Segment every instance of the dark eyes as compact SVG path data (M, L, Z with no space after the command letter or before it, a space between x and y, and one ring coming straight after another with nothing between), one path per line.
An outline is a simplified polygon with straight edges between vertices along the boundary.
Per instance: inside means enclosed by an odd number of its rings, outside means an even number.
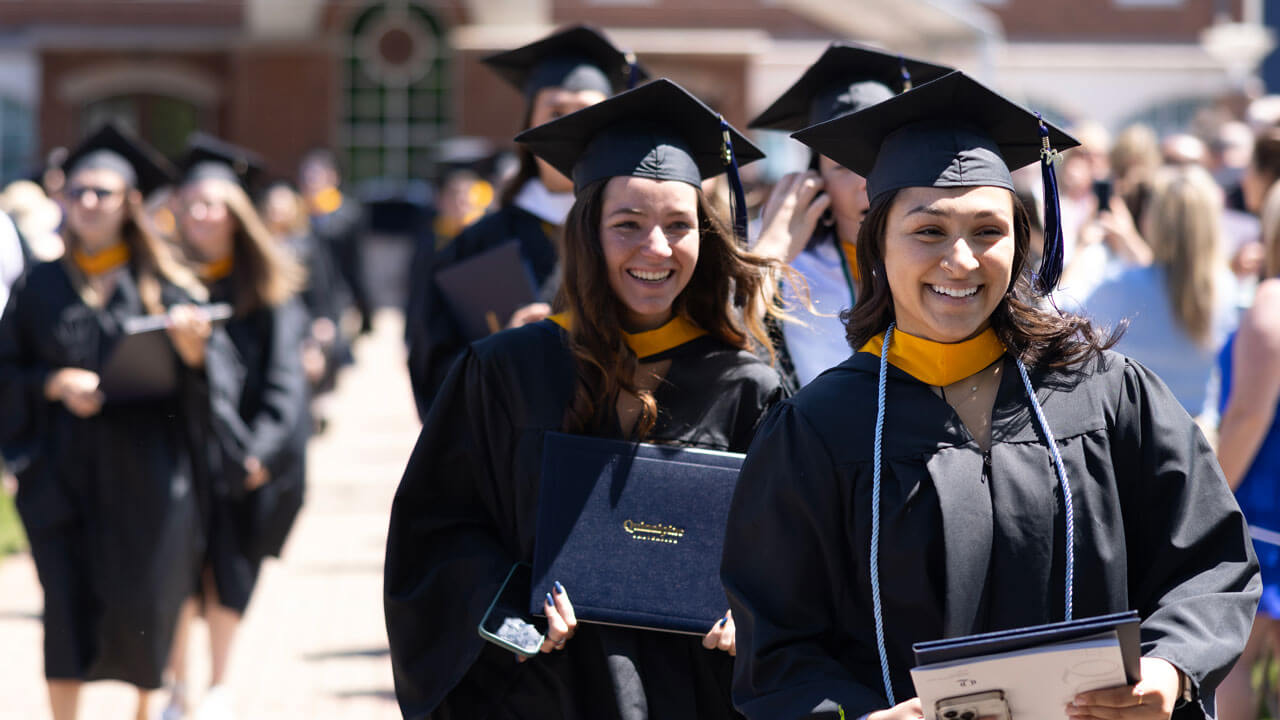
M972 237L979 237L997 239L1006 235L1008 233L1002 228L993 226L989 226L977 230L972 233ZM922 236L933 238L941 238L949 234L941 228L936 226L927 226L913 230L912 234Z
M685 221L674 221L664 226L665 232L673 234L683 234L693 229L693 225ZM623 220L613 223L610 227L615 229L628 232L633 232L639 230L641 226L638 221L630 220Z

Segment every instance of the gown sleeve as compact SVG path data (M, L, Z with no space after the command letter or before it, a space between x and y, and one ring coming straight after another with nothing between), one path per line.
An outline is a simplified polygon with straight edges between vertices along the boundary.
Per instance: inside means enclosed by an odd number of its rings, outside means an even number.
M500 384L486 379L483 361L468 349L447 377L421 431L393 502L385 557L383 600L397 698L405 718L426 718L477 660L483 645L476 627L518 553L503 543L486 493L507 474L504 464L511 455L514 432Z
M28 325L31 311L26 304L33 299L33 289L29 289L25 279L18 279L0 317L0 447L5 448L6 454L19 453L34 440L45 405L44 388L47 377L52 370L32 352L35 340Z
M829 452L810 423L790 403L782 403L761 426L742 469L730 511L722 561L722 578L737 627L737 650L733 686L733 702L747 718L838 718L838 704L848 719L887 707L882 691L857 682L851 672L837 657L874 657L874 648L861 653L849 646L857 642L838 630L846 623L840 617L850 608L849 596L860 584L847 576L847 568L858 566L849 555L847 536L841 480ZM770 553L760 553L760 538L774 539Z
M406 320L414 325L405 332L409 340L408 363L415 401L420 419L425 422L430 408L449 370L466 343L457 327L434 278L434 272L458 260L459 243L466 243L471 235L465 232L438 253L421 271L423 276L415 280L414 313Z
M307 313L297 300L291 300L271 310L271 331L269 357L264 370L261 403L258 413L250 420L250 439L246 455L258 458L274 477L281 476L295 459L298 425L306 415L308 396L307 380L301 366L301 342L307 331L308 322Z
M1115 462L1122 489L1122 503L1129 555L1129 591L1132 606L1142 614L1142 654L1168 660L1192 680L1204 713L1211 718L1214 713L1214 690L1235 662L1248 638L1261 591L1261 579L1245 521L1204 436L1162 381L1142 366L1130 360L1124 375L1116 418Z

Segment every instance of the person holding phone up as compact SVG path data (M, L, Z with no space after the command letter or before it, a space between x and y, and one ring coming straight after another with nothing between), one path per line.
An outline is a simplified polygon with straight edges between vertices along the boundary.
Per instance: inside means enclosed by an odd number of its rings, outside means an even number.
M849 350L839 313L855 305L859 281L855 247L857 234L869 206L865 177L814 151L807 171L787 175L778 182L762 213L762 230L753 250L789 265L803 278L814 313L774 328L783 368L794 388L807 384L821 372L849 357ZM749 124L749 128L794 131L872 106L915 83L926 82L946 74L950 68L914 60L851 43L835 42L786 92ZM783 303L796 303L805 293L787 279L781 287Z

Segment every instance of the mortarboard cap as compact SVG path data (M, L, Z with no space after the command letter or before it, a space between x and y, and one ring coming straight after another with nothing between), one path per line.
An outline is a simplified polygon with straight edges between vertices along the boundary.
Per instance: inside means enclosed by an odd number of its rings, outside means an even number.
M523 47L487 56L482 60L529 99L545 87L561 87L571 90L598 90L607 96L649 77L648 73L634 61L632 56L613 45L599 30L583 25L574 25Z
M796 139L866 178L868 198L872 200L887 192L907 187L961 187L994 186L1014 190L1011 171L1041 160L1045 189L1045 213L1046 243L1044 261L1037 278L1040 291L1047 294L1056 283L1061 267L1062 250L1056 182L1052 167L1052 153L1079 145L1078 141L1026 109L957 71L863 110L792 134Z
M750 128L795 131L850 113L858 111L894 96L898 92L941 77L952 71L949 67L937 65L847 42L833 42L826 50L787 91L749 124Z
M195 132L188 137L186 151L180 164L182 169L182 183L186 183L208 178L216 178L239 184L249 191L263 175L266 166L260 156L244 147L238 146L203 132Z
M114 123L108 122L101 126L70 151L62 164L63 171L69 177L76 171L84 169L106 169L119 173L125 180L127 185L137 189L145 195L164 185L171 183L175 175L174 168L157 150Z
M722 123L721 116L675 82L663 78L521 133L514 139L573 180L576 191L597 180L618 176L633 176L664 180L679 180L698 186L703 179L725 172L728 164L724 155L724 131L726 127L739 163L751 162L765 156L758 148L734 129Z

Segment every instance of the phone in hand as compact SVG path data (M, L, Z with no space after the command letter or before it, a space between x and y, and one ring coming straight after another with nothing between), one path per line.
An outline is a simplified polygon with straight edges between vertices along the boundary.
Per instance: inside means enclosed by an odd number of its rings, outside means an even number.
M935 708L935 719L940 720L1011 720L1011 715L1003 691L994 690L974 694L950 697L937 701Z
M527 608L527 600L532 579L532 567L525 563L516 563L512 567L498 592L488 608L478 627L478 632L482 638L522 657L531 658L538 654L545 638L545 628L525 615L522 608Z
M1093 191L1097 200L1097 211L1100 213L1105 211L1109 211L1113 190L1113 185L1111 180L1095 180L1092 185Z

